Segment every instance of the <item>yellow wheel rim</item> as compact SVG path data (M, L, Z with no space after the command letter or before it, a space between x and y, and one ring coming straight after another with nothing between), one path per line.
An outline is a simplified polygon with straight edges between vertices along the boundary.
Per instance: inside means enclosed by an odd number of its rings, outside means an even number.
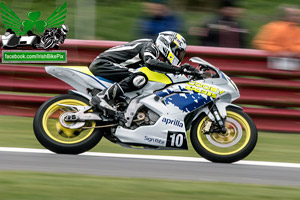
M51 139L57 142L65 144L73 144L78 143L85 140L86 139L92 134L94 130L93 128L89 129L70 129L63 127L59 121L59 117L65 112L71 112L70 108L68 108L57 105L60 104L74 105L81 106L87 106L87 104L81 101L73 99L65 99L56 102L49 106L44 113L42 121L42 125L45 132ZM95 126L95 121L87 121L84 126Z
M248 143L250 139L251 131L250 127L247 121L244 117L237 113L232 111L227 111L227 116L225 126L227 130L226 134L215 133L207 134L202 133L202 129L203 129L205 125L205 121L207 121L210 119L208 117L204 117L199 124L197 130L197 136L198 140L203 147L208 151L214 154L221 155L229 155L234 154L242 150Z

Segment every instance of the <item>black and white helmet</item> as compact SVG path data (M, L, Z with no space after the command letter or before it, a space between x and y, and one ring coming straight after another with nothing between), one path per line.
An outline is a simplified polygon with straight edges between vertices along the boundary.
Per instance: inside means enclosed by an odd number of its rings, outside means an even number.
M68 26L64 24L61 26L61 31L65 36L69 30Z
M186 42L184 38L179 34L175 32L170 31L160 32L155 42L161 54L167 59L170 64L175 65L179 65L181 62L185 54L186 50Z

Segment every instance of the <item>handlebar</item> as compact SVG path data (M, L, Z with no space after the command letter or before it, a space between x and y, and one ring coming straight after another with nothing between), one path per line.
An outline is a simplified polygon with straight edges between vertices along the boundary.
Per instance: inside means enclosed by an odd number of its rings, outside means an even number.
M205 72L201 71L200 71L196 69L194 71L186 70L186 68L183 72L184 75L187 75L192 76L197 79L204 79L205 75Z

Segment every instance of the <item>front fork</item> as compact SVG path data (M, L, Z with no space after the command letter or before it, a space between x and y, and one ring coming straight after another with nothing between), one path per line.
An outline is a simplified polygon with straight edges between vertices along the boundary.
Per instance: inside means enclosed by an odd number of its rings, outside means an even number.
M220 106L216 106L218 105L214 103L216 102L213 102L207 106L209 110L207 114L211 121L207 121L206 120L205 125L202 131L205 134L214 133L218 132L221 133L226 133L227 129L225 127L226 111L226 107Z

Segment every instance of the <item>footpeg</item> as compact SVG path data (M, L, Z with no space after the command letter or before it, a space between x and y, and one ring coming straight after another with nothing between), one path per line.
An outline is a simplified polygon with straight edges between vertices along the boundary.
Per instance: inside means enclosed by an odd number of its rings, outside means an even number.
M127 121L124 116L124 113L123 113L119 111L118 110L115 114L115 120L120 122L118 123L122 126L124 126Z

